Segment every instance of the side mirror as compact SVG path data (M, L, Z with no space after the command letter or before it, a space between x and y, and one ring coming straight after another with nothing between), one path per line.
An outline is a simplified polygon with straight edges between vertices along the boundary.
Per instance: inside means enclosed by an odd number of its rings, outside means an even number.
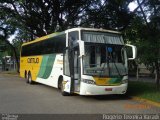
M131 48L132 50L132 57L130 58L127 59L129 60L134 60L137 56L137 47L133 45L127 44L126 45L126 46Z
M80 56L78 57L81 57L85 55L85 54L84 41L78 40L80 51Z

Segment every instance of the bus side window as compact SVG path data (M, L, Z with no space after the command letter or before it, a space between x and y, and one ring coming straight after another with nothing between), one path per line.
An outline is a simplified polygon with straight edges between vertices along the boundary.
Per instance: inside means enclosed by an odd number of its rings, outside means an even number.
M53 37L39 42L33 43L32 44L23 46L22 49L21 56L28 56L37 55L48 54L59 53L63 53L64 47L65 49L66 41L65 43L66 39L66 34L60 34L62 35L55 36Z
M64 57L64 73L65 75L70 76L69 62L68 50L65 50Z

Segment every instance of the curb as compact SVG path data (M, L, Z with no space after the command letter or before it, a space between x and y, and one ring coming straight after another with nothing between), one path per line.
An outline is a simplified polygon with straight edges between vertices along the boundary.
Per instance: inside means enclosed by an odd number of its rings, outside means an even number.
M144 102L151 105L158 107L160 107L160 103L149 100L143 98L132 96L131 99L134 100Z

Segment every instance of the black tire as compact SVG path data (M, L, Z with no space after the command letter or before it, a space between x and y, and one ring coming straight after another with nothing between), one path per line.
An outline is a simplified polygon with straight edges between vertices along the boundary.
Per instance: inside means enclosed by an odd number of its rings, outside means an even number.
M60 88L61 92L62 95L65 96L70 96L70 94L69 93L64 91L64 89L63 80L61 80Z
M26 72L25 73L25 79L26 83L30 83L28 81L28 76Z
M28 75L27 80L29 84L33 84L31 73L29 71Z
M63 79L63 77L60 77L58 80L58 89L61 90L61 86Z

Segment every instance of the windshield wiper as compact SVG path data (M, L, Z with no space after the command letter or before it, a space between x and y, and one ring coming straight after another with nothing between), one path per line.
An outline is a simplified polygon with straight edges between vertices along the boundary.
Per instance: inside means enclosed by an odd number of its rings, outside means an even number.
M106 59L107 62L106 61L104 64L101 71L99 76L101 77L102 73L102 71L106 70L105 69L106 63L107 63L108 71L109 76L108 74L109 77L110 75L109 63L109 59Z
M113 62L117 71L119 76L122 76L120 73L118 68L114 60L113 61Z

